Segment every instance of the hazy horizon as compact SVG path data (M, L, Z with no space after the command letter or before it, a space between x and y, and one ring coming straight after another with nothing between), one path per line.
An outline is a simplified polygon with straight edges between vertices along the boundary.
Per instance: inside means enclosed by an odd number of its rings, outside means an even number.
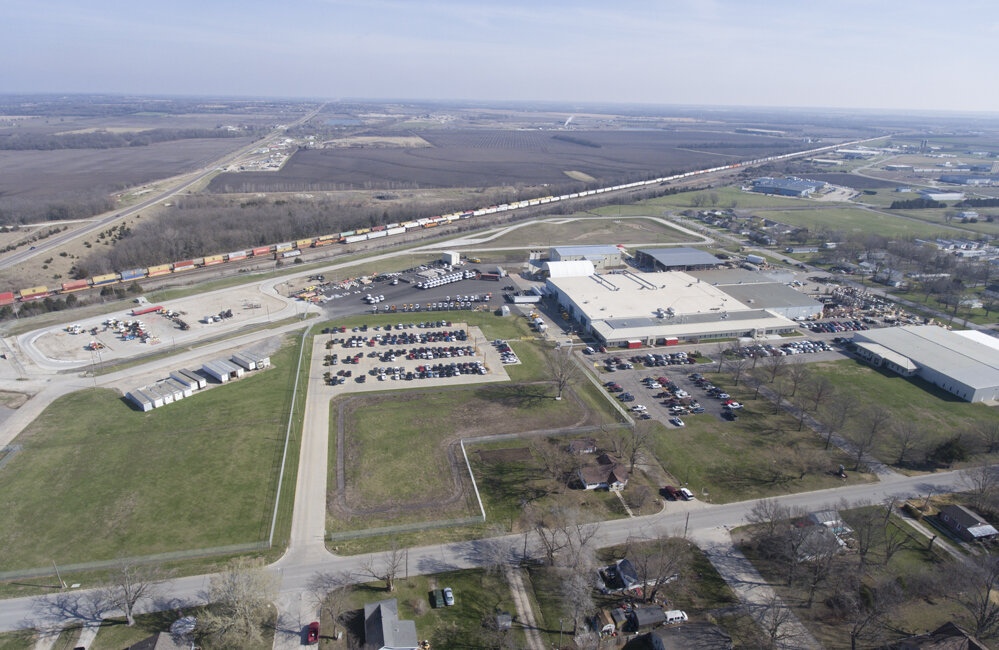
M83 94L389 100L486 103L495 102L835 110L867 110L992 113L999 109L999 90L990 81L995 68L990 47L999 31L993 5L977 0L962 0L944 7L924 1L871 3L847 0L820 6L788 0L753 2L718 0L648 3L626 0L612 8L592 1L535 3L518 0L483 6L451 0L406 3L399 0L303 0L284 7L253 0L238 4L197 4L187 0L150 6L101 0L81 5L61 0L40 4L13 0L5 8L7 34L0 51L11 64L0 82L0 94Z

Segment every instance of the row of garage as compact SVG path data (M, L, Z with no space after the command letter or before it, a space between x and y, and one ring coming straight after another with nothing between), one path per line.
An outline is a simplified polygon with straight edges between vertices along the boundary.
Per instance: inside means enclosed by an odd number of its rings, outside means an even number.
M171 372L169 377L149 385L140 387L126 393L126 397L140 410L144 412L175 402L192 395L194 391L207 388L209 378L220 384L242 377L246 372L265 368L270 365L269 357L246 351L232 354L229 359L217 359L205 362L200 370L180 369Z

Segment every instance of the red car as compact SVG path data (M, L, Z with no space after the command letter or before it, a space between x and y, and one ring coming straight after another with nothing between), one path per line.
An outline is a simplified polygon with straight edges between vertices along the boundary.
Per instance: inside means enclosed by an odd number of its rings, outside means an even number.
M306 644L314 644L318 643L319 639L319 631L320 629L319 622L314 621L309 624L306 629Z

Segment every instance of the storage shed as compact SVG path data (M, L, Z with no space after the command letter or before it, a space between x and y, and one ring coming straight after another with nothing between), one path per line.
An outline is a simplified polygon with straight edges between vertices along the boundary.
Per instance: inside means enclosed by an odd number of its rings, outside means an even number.
M175 380L181 383L189 386L194 390L204 389L207 385L207 380L203 376L198 374L194 371L186 369L181 369L171 372L170 377Z
M180 382L172 378L168 378L159 383L163 385L171 388L181 397L176 397L176 399L181 399L186 397L190 397L195 389L185 383Z
M202 367L203 371L221 383L225 383L230 379L242 377L245 372L243 368L232 363L224 359L216 359L216 360L205 362Z
M265 368L269 365L269 358L249 351L245 351L236 353L231 356L231 361L236 364L247 370L257 370Z
M140 390L136 389L126 394L126 397L132 402L143 412L149 411L155 408L152 400L141 392Z

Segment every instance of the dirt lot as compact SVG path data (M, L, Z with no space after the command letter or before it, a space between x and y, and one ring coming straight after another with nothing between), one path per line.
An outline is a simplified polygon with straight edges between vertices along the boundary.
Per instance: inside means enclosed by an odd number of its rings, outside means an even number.
M578 172L603 180L721 163L784 150L785 140L715 132L689 131L680 133L663 131L574 131L567 135L545 131L483 130L427 130L414 133L431 144L431 148L304 150L297 152L279 173L220 174L208 187L215 192L290 191L384 187L485 187L507 184L566 183L566 171ZM555 139L553 135L562 135L575 140Z
M142 344L139 340L123 341L112 330L106 330L102 324L109 315L83 320L78 323L88 331L81 334L71 334L57 327L47 331L35 340L35 347L49 358L70 361L89 361L92 353L85 347L95 339L106 347L101 352L101 360L106 361L154 351L156 347L190 343L203 336L237 328L256 318L266 320L268 312L273 316L284 308L285 303L279 299L264 295L255 287L238 287L225 291L193 296L163 303L168 308L185 313L181 317L191 328L182 332L174 322L159 314L148 314L133 318L126 310L112 316L120 320L141 320L158 342ZM233 316L221 322L209 324L202 322L204 316L231 309ZM96 336L89 334L93 327L99 328Z

